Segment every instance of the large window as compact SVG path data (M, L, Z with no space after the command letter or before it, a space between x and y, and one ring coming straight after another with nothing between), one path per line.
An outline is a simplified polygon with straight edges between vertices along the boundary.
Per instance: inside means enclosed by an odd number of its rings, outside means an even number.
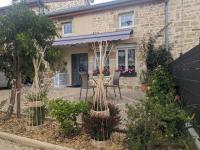
M121 73L122 76L135 76L136 72L135 74L135 49L131 48L120 48L119 50L118 48L117 57L117 65L118 69Z
M119 22L120 28L123 28L121 29L126 28L130 28L134 26L134 14L132 13L125 13L127 14L123 14L119 16Z
M63 34L66 35L72 34L72 21L69 21L63 24Z
M104 61L105 65L104 70L103 72L105 76L109 76L110 74L109 59L109 55L108 57L109 52L107 52L107 58L105 62ZM99 66L98 65L100 64L98 64L100 56L100 53L98 52L96 57L95 58L94 62L95 62L94 66L95 68L93 74L95 76L99 74Z

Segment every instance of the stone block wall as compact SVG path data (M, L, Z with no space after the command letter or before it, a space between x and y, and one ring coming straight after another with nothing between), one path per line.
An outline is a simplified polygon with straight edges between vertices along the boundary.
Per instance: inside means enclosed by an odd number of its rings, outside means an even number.
M131 44L135 45L136 49L136 70L139 76L141 70L145 68L145 64L142 58L141 53L141 41L145 38L146 40L149 36L149 33L153 34L157 33L164 28L164 3L160 1L156 1L139 5L124 7L117 8L104 11L99 11L94 13L75 16L72 16L73 26L73 35L83 35L97 33L110 32L119 31L119 14L125 13L134 12L134 19L133 36L129 40L125 41L115 42L115 45L122 45ZM180 53L184 53L188 51L193 47L199 44L200 30L200 0L169 0L169 42L172 54L175 59L179 57ZM62 8L69 8L85 4L83 0L76 0L68 4L61 3L55 4L49 4L50 10L56 10ZM60 18L58 19L53 19L56 23L58 31L62 36L62 23L69 18ZM138 78L123 78L122 82L125 86L130 88L133 80L136 83L138 83ZM115 70L116 62L116 51L112 51L110 58L110 65L112 66L111 70ZM94 57L91 50L89 50L89 70L93 70L91 69L94 68ZM157 46L161 45L165 42L163 40L164 38L162 33L158 39ZM89 73L92 74L92 72Z
M66 9L71 8L78 7L86 5L86 1L84 0L65 0L67 1L55 2L45 3L45 4L47 7L49 11L55 11L61 9Z
M169 29L169 39L170 45L172 49L171 51L174 58L178 58L180 55L180 53L184 53L188 51L194 47L195 46L199 44L200 30L200 1L198 0L170 0L169 3L169 20L170 24Z

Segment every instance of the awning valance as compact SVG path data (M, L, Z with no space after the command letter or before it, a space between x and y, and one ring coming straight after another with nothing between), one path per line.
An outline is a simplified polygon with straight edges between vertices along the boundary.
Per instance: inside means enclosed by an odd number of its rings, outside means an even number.
M125 31L111 32L104 33L98 34L84 35L78 36L74 36L62 38L56 39L53 44L53 46L71 45L78 44L88 43L104 41L112 41L121 40L125 40L129 39L131 34L132 34L132 30L123 30Z

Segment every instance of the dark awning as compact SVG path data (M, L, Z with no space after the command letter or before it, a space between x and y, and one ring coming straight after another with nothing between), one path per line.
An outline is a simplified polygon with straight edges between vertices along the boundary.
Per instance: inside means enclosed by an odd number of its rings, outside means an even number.
M132 34L132 30L123 30L125 31L111 32L104 33L98 34L84 35L78 36L74 36L63 38L56 39L53 44L53 46L71 45L78 44L88 43L95 42L108 41L125 40L129 39L131 34Z

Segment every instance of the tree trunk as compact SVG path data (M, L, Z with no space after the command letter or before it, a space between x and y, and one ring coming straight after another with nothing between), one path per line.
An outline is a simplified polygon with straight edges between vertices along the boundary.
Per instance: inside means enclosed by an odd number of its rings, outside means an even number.
M16 56L16 88L17 102L17 117L19 118L21 115L21 108L20 105L21 107L20 101L21 103L21 78L20 65L20 61L19 56Z
M8 120L9 118L10 120L11 115L12 115L15 102L16 92L16 91L15 87L12 87L10 101L10 103L6 114L3 118L4 121Z

